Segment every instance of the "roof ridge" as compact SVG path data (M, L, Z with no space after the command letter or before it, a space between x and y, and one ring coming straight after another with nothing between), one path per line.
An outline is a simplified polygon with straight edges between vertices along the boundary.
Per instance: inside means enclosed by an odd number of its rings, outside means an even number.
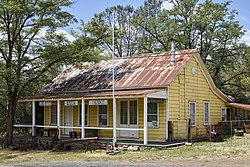
M165 56L170 56L171 52L172 51L165 51L163 52L147 53L136 54L134 55L123 57L116 57L115 60L122 59L131 59L145 57L150 57ZM175 51L175 55L180 55L186 52L189 52L185 54L193 54L199 51L196 50L198 49L186 49L184 50L177 50ZM107 58L107 59L102 60L104 61L108 61L113 59L111 58Z

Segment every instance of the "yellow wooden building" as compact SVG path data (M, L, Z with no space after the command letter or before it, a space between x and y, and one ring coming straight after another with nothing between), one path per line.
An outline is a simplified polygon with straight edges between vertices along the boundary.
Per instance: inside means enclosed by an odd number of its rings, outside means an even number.
M33 135L36 135L35 129L40 128L57 128L59 131L59 138L71 134L83 138L93 134L101 138L113 139L113 142L124 139L142 141L146 145L150 141L165 141L182 140L186 141L188 137L193 138L200 138L206 136L206 131L204 125L212 124L216 124L225 118L228 108L230 108L230 99L219 90L217 89L200 56L196 50L182 50L184 51L168 52L153 54L147 54L131 57L115 59L114 63L115 69L114 96L115 100L113 103L112 78L112 60L107 60L96 63L83 63L81 67L72 65L67 68L53 80L51 84L47 85L41 93L35 96L21 98L19 102L32 102L32 113L33 117L32 121Z

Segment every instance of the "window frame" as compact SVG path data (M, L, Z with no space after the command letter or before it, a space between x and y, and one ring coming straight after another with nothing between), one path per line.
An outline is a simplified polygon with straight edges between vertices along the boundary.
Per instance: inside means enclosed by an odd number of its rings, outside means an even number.
M109 109L108 111L108 105L103 105L101 106L106 106L107 108L107 115L106 113L107 117L107 125L100 125L99 114L100 116L100 105L98 105L97 108L97 118L98 122L97 120L97 126L100 127L108 127L109 123L109 113L108 115L109 111L108 113Z
M120 99L118 105L119 103L119 113L118 113L119 115L117 119L119 123L119 125L137 125L138 128L139 122L139 110L138 99ZM122 107L121 103L123 102L127 102L127 124L121 124L121 105ZM136 103L135 108L136 106L136 124L131 124L131 102L135 102Z
M147 104L147 124L148 128L159 128L159 103L155 102L148 102ZM149 109L149 106L148 105L151 103L155 103L157 108L156 111L157 109L156 114L149 114L152 115L156 115L157 117L157 124L158 125L154 126L151 124L153 123L148 121L149 111L148 113Z
M192 127L195 127L196 125L196 102L194 101L190 101L189 104L189 117L191 122L190 123ZM191 113L191 104L194 104L194 124L192 124Z
M221 107L221 120L222 122L226 122L227 120L227 107ZM223 117L223 112L222 114L223 109L225 113L224 114L224 120L222 119Z
M87 116L87 125L86 123L86 119L85 122L85 126L86 128L89 124L89 105L85 103L85 116ZM80 104L78 110L78 114L79 118L78 120L78 124L81 128L82 124L81 119L82 108L82 104ZM87 113L86 111L87 108Z
M209 125L210 123L210 102L209 101L205 101L203 102L203 106L204 120L204 125ZM207 114L208 118L208 122L206 122L206 115L205 111L206 113L205 108L205 104L208 104L208 116Z

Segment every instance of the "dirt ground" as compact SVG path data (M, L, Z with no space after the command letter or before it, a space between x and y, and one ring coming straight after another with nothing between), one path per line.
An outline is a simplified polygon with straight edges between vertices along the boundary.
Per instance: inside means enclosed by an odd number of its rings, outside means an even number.
M55 167L80 167L84 166L89 167L110 167L123 166L130 167L134 166L145 167L143 166L156 167L166 166L173 167L203 167L201 166L210 167L250 167L250 135L246 135L243 137L235 137L226 139L222 142L199 142L195 143L190 146L186 145L167 149L155 149L135 151L120 151L115 155L106 154L107 152L103 150L97 150L92 153L79 150L73 151L63 151L55 152L47 150L11 151L8 149L0 149L0 167L48 167L46 166Z
M65 162L55 161L47 163L42 163L38 164L36 163L32 164L28 163L19 164L3 165L0 164L0 166L7 167L13 166L18 167L36 167L34 166L43 167L47 166L56 167L79 167L83 166L90 167L108 167L125 166L129 167L136 166L144 166L159 167L163 166L180 167L200 167L204 166L209 167L249 167L250 165L250 153L244 153L246 154L241 154L233 156L232 155L228 156L213 157L213 158L205 156L201 156L185 158L181 157L161 157L156 161L147 160L140 162L136 161L116 160L105 160L107 161L99 160L84 161L70 162Z

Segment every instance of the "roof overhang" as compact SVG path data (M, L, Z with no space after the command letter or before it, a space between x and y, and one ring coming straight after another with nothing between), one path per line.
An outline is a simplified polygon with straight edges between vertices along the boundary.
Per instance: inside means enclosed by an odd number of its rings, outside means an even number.
M47 101L66 100L72 100L91 99L112 99L112 90L108 90L110 91L89 92L76 92L68 93L70 92L64 93L66 92L57 93L53 93L35 96L31 96L22 98L17 101L21 102L40 101ZM151 98L166 99L167 97L166 89L139 89L135 90L115 90L115 98L135 98L147 96L149 98Z
M240 108L245 110L249 110L250 112L250 105L249 104L235 103L228 103L228 105L236 108Z

